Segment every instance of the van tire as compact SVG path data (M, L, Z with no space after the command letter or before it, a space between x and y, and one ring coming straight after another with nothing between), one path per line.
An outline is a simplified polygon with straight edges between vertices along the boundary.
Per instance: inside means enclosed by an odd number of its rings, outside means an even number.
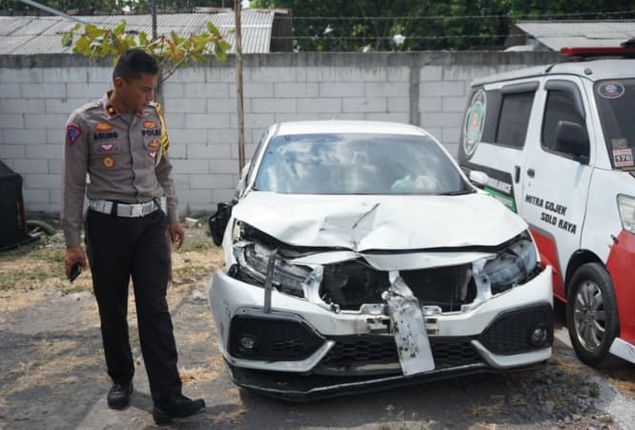
M612 281L604 266L598 263L586 263L576 270L571 281L568 296L566 314L567 325L571 341L575 351L580 360L586 364L597 367L602 366L604 361L610 361L609 349L613 341L619 334L619 317L617 312L616 301Z

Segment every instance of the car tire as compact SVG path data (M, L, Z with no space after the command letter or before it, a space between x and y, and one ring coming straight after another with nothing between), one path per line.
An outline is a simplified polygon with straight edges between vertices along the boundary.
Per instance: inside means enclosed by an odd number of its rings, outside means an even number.
M619 334L619 317L617 312L616 301L612 281L604 266L598 263L588 263L583 265L574 273L569 289L566 313L569 335L575 351L580 360L586 364L597 367L610 361L609 349L613 341Z

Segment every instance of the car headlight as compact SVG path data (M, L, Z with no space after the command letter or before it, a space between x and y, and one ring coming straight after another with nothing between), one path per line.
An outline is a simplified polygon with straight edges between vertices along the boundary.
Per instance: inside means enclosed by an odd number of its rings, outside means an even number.
M274 249L278 249L274 262L272 284L280 291L303 298L303 283L311 272L311 268L304 266L289 264L284 250L279 247L272 246L266 242L272 240L269 236L244 223L238 222L234 226L233 233L234 245L233 252L238 264L233 270L231 274L237 278L259 286L264 286L266 280L268 265Z
M496 257L488 261L483 268L482 275L486 277L489 283L492 294L500 293L513 287L524 283L531 279L539 269L535 247L530 235L526 232L513 240L502 251L498 252Z
M620 194L617 198L619 212L623 229L631 233L635 233L635 198L630 196Z

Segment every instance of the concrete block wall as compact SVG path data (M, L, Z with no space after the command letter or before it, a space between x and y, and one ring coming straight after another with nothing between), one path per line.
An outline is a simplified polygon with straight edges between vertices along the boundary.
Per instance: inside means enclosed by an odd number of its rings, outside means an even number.
M404 122L422 126L443 142L452 154L457 154L463 112L471 83L475 78L526 66L558 62L560 56L550 53L448 52L424 52L420 53L320 53L249 55L244 59L244 99L246 155L249 159L266 128L275 122L320 119L357 119ZM106 61L95 61L71 55L41 55L32 57L0 56L0 159L24 177L23 191L28 211L59 212L61 163L65 121L69 114L84 103L102 96L111 84L111 65ZM230 199L238 179L238 126L234 64L231 58L227 64L195 65L178 71L164 84L162 92L171 144L170 154L174 164L175 180L182 214L198 211L210 211L218 201Z

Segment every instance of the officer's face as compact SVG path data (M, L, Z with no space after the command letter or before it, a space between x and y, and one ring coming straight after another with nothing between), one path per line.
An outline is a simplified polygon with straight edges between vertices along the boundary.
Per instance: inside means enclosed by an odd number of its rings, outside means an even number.
M115 79L115 84L121 102L128 111L141 111L147 107L150 102L154 100L155 91L158 83L158 75L151 75L142 73L140 78L127 81L119 77Z

